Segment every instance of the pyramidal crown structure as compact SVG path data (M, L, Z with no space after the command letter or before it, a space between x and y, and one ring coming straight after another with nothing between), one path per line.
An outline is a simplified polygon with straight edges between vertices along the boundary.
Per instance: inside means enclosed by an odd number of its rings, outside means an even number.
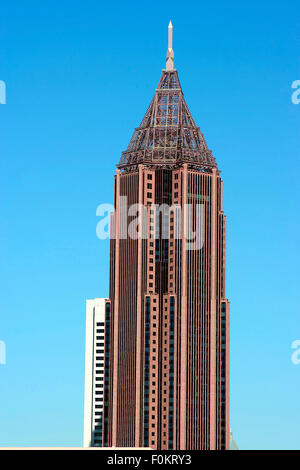
M163 71L154 96L139 127L135 131L127 149L123 152L118 168L129 170L134 170L139 163L161 165L165 168L184 163L192 164L197 169L208 172L217 165L212 153L208 148L200 128L196 126L184 98L177 71L174 67L174 54L172 44L173 28L170 20L168 31L168 45L166 67Z

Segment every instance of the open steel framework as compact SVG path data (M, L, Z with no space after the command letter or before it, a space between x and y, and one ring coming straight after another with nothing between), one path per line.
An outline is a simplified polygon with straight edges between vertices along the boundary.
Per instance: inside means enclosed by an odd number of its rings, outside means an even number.
M118 168L128 170L136 169L137 165L142 163L147 164L163 165L165 167L169 167L187 162L197 168L208 171L217 166L215 160L207 146L200 129L196 126L185 101L176 70L164 70L160 80L154 97L139 127L135 131L127 149L123 154Z

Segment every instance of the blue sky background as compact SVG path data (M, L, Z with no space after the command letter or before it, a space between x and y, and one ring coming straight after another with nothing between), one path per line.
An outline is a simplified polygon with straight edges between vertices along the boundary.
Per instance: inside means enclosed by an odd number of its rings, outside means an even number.
M224 208L228 218L228 297L231 302L231 423L237 443L241 449L300 449L300 367L291 363L291 343L300 337L299 304L299 154L300 107L291 103L292 82L300 78L300 4L298 0L281 2L258 1L164 2L125 2L67 1L53 2L48 1L6 2L1 6L0 29L0 78L7 84L7 105L0 105L1 140L0 196L1 200L0 340L6 341L8 364L0 366L0 446L78 446L82 444L83 416L85 299L108 295L109 242L96 239L96 208L100 203L113 201L113 175L122 150L126 148L134 129L140 122L153 95L165 62L168 22L171 17L174 27L175 62L187 102L219 164L224 182Z

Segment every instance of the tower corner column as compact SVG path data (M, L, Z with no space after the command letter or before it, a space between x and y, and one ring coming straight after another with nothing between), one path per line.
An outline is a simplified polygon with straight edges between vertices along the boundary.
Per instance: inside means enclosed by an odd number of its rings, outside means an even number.
M211 191L211 288L210 323L210 446L210 450L216 450L216 269L217 271L216 258L217 254L216 252L217 230L217 175L215 167L212 172Z
M120 197L120 179L121 171L117 169L116 176L116 205L115 210L116 214L115 223L116 230L115 234L116 238L115 253L115 291L114 314L114 334L113 353L114 357L113 368L113 392L112 399L113 397L112 412L112 446L117 446L117 407L118 385L118 328L119 306L119 257L120 213L119 199Z
M138 262L137 273L137 325L136 348L136 399L135 422L135 447L141 447L140 436L140 427L141 405L141 342L142 344L141 337L142 327L141 323L142 311L142 242L143 226L142 228L143 220L143 213L139 208L139 220L138 243L138 257L137 264ZM142 165L139 165L139 178L138 201L139 205L143 204L143 172Z
M181 338L180 343L181 347L180 370L180 450L186 450L186 415L187 393L187 369L186 371L187 363L187 264L186 241L186 231L187 227L186 220L186 212L187 196L188 182L187 184L188 173L187 164L183 164L182 180L182 221L183 225L182 236L182 252L181 289Z

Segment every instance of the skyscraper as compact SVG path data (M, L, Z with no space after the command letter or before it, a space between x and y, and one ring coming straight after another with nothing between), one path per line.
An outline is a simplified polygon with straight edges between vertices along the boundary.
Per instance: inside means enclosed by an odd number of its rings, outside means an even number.
M186 104L174 63L172 43L172 26L170 21L166 67L163 71L153 98L140 125L135 131L127 149L122 155L115 178L115 210L112 216L112 233L110 251L110 285L106 327L103 440L103 446L134 447L148 446L156 449L229 449L229 303L226 297L226 218L223 212L222 183L216 161L208 147L200 130L196 125ZM134 237L132 226L137 229Z

